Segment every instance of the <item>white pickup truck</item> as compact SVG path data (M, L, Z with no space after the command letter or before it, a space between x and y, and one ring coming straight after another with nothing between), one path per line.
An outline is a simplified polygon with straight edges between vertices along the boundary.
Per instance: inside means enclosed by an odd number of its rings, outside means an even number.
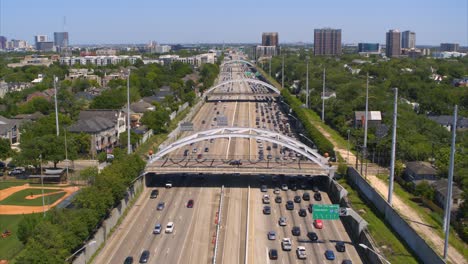
M281 243L282 247L283 250L286 251L290 251L292 248L292 243L290 238L283 238Z

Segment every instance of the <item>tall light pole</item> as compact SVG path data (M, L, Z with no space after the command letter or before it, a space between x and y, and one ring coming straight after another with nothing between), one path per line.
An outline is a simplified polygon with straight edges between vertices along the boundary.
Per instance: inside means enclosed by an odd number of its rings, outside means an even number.
M393 122L393 126L392 131L393 129L392 138L391 158L390 175L389 183L388 198L388 202L390 206L392 206L392 202L393 186L394 181L395 161L396 141L397 118L397 108L398 92L398 88L394 88L395 93L394 104Z
M323 73L323 83L322 100L322 112L321 119L322 117L322 122L324 122L325 110L325 81L326 71L324 66Z
M57 79L58 79L54 74L53 78L54 90L55 94L54 95L55 108L56 126L56 133L58 137L59 135L59 128L58 113L57 96L57 85L56 87Z
M391 264L391 262L386 259L380 254L375 251L367 246L367 245L360 243L359 246L365 249L369 250L380 257L380 258L386 262L386 263Z
M40 174L41 180L42 196L43 212L43 217L47 216L46 215L45 205L44 190L43 181L42 164L42 155L41 153L39 157L40 159Z
M130 75L131 71L132 70L128 69L127 84L127 130L128 134L127 141L127 153L130 154L132 153L130 137L131 130L130 117Z
M309 109L309 61L310 57L308 56L306 56L306 108Z
M365 114L364 133L363 158L364 159L368 158L367 157L367 140L368 122L368 95L369 77L367 72L366 87L366 95ZM365 176L367 179L367 166ZM362 164L361 165L362 167Z
M282 54L282 87L284 90L284 54Z
M64 129L65 143L65 159L67 163L66 171L66 175L68 181L69 179L69 163L68 156L67 141L67 137L66 128Z
M454 113L452 125L451 130L452 128L452 139L450 156L448 181L447 194L445 209L445 233L444 256L444 260L447 260L449 235L450 223L451 212L452 200L453 178L454 170L455 148L456 144L456 137L457 117L457 113L458 107L456 104L454 108Z
M350 143L349 144L350 138L350 129L348 129L347 132L347 137L348 135L347 142L347 164L349 164L349 157Z

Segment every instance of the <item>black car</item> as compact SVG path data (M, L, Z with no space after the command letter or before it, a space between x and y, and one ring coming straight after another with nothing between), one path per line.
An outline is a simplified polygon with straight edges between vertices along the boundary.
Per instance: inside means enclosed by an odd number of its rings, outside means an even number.
M278 251L275 249L270 249L269 252L269 257L271 260L275 260L278 259Z
M341 264L352 264L352 261L348 259L344 259L346 260L343 260Z
M263 211L264 214L266 215L270 215L271 213L271 207L269 206L264 206Z
M301 227L295 226L292 228L292 235L295 236L300 236L301 233L300 228Z
M298 191L296 190L298 189L296 184L291 185L291 188L290 189L294 191Z
M317 241L318 239L318 237L316 233L314 232L309 232L308 231L307 236L311 241Z
M294 210L294 205L293 201L290 201L290 200L286 202L286 209L289 210Z
M183 156L188 156L189 151L187 148L185 151L184 149L184 153Z
M304 192L302 198L304 201L309 201L310 199L310 194L308 192Z
M298 195L294 197L294 202L299 203L301 202L301 197Z
M304 209L300 209L298 213L300 217L301 216L302 217L306 217L307 215L307 211Z
M275 199L276 204L277 203L281 203L282 201L282 197L280 196L276 196Z
M132 264L133 262L133 257L131 256L129 256L125 259L124 264Z
M344 252L346 251L345 244L343 241L338 241L335 246L337 251L340 252Z
M321 193L319 192L315 192L314 195L314 199L317 201L321 201L322 200Z
M150 196L151 199L157 198L157 197L159 193L160 192L156 189L154 190L152 190Z
M310 214L311 213L313 212L313 204L309 204L307 208Z
M147 263L149 259L150 254L149 250L144 250L141 255L139 261L141 263Z

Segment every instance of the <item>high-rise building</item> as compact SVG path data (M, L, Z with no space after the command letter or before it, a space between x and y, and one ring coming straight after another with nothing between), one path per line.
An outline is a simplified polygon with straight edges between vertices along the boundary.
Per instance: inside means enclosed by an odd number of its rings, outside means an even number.
M404 49L415 49L416 37L414 32L407 30L409 31L406 31L402 32L401 37L401 48Z
M57 47L63 48L64 47L68 47L69 41L69 37L68 32L54 32L54 45Z
M386 56L389 57L399 57L401 54L401 49L400 32L397 30L389 30L386 34Z
M358 52L361 53L380 53L380 44L378 43L358 43Z
M37 50L41 50L40 48L42 45L38 43L47 42L48 42L48 36L46 35L36 35L35 38L35 46Z
M0 50L5 50L6 48L7 38L3 36L0 36Z
M341 46L341 29L322 28L324 29L314 29L314 56L321 55L326 55L337 56L341 55L342 51Z
M442 52L446 51L451 52L457 52L459 47L459 44L455 43L441 43L440 46L440 51Z
M262 35L262 46L279 46L279 42L278 33L276 32L264 32Z

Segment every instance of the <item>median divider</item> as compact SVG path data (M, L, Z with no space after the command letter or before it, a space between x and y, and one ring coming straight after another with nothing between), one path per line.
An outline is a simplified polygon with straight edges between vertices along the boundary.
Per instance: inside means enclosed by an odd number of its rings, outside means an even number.
M222 185L221 190L220 197L220 201L218 211L217 223L216 230L215 243L214 250L214 254L212 263L215 264L216 264L217 254L218 248L218 244L219 232L220 226L222 222L222 209L224 190L224 185Z

